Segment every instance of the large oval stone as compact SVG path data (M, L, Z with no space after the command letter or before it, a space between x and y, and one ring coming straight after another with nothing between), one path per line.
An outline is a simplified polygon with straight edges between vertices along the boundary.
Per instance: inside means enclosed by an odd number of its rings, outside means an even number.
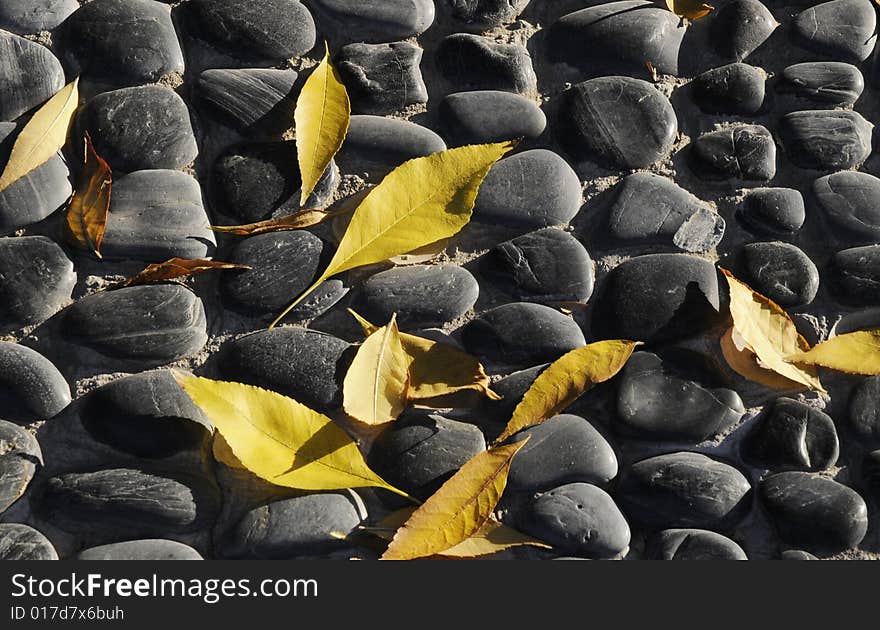
M786 115L780 120L779 135L788 158L798 167L828 172L852 168L864 162L871 154L873 125L857 112L846 110L812 110L793 112Z
M871 243L880 242L880 179L869 174L855 171L844 171L818 178L813 185L813 191L824 215L834 227L841 231L844 236Z
M500 43L479 35L464 33L458 33L448 36L441 41L437 51L437 65L442 75L451 83L460 88L487 90L495 89L519 93L525 93L536 89L537 81L528 50L523 45Z
M412 158L421 157L445 150L446 146L441 137L429 129L408 121L376 116L356 115L351 117L350 127L338 158L340 162L353 165L379 165L387 167L394 167Z
M21 34L33 34L53 30L75 11L79 8L78 0L6 0L0 7L0 28Z
M42 464L42 455L39 444L32 434L22 427L5 420L0 420L0 514L23 496L38 466Z
M852 390L848 405L849 426L861 443L872 448L880 447L880 376L874 376L865 379Z
M389 44L375 44L353 43L341 48L336 58L336 65L349 94L353 113L358 114L390 114L412 105L428 102L428 94L420 68L423 51L416 45L406 42L396 42Z
M764 234L781 235L789 234L797 231L802 227L806 214L803 196L799 190L788 188L757 188L749 191L743 200L742 206L738 209L737 216L750 231Z
M830 286L840 301L849 304L867 306L880 305L880 246L873 245L861 247L856 247L840 251L833 255L829 263L829 272Z
M874 8L868 0L833 0L806 9L795 18L792 24L792 30L795 40L803 47L815 53L834 59L856 63L863 61L869 57L876 43L876 14Z
M496 90L486 90L454 93L447 96L441 101L438 111L438 120L443 134L453 146L499 142L515 138L537 138L545 131L547 121L543 111L532 101L520 95Z
M844 107L853 105L861 95L864 89L864 78L857 67L847 63L835 62L809 62L791 65L783 70L778 88L781 91L823 106L834 107Z
M755 115L763 108L765 93L765 76L755 67L741 63L733 63L706 71L694 78L690 85L693 99L703 112L714 114L728 114Z
M420 35L433 23L435 14L434 2L430 0L361 0L354 2L347 0L315 0L311 4L312 8L327 18L328 23L333 24L340 35L349 41L380 42L396 41Z
M0 528L0 560L58 560L58 554L51 542L39 531L27 525L16 523L1 523Z
M741 547L734 541L717 533L705 530L695 529L668 529L659 532L650 538L647 543L646 554L648 558L659 560L748 560L747 556Z
M140 561L168 561L191 560L203 560L201 554L190 546L177 541L162 539L142 539L108 544L86 549L78 553L73 559L83 561L98 561L117 560Z
M11 121L46 101L63 87L65 83L64 72L59 61L48 48L13 34L0 30L0 121Z
M0 404L6 417L19 421L45 420L53 417L63 410L71 401L71 395L68 383L54 365L42 355L28 347L11 342L0 342Z
M211 116L226 125L245 132L260 131L279 134L290 126L295 107L295 97L293 90L299 74L295 71L288 69L245 68L241 69L208 69L199 75L194 95Z
M810 304L816 296L819 288L819 273L815 265L807 255L797 247L788 243L778 242L756 242L746 244L742 249L742 263L744 271L744 280L755 290L784 307L795 307Z
M765 410L748 435L743 445L743 452L747 458L769 468L791 468L816 471L831 467L836 463L839 453L838 437L833 420L824 412L789 398L778 398Z
M779 25L767 7L757 0L733 0L720 7L714 14L710 25L712 40L719 55L728 60L735 61L742 61L765 42Z
M690 168L702 179L711 181L737 179L767 181L776 175L776 146L772 136L766 128L760 125L735 124L724 129L703 134L692 143L688 155Z
M489 28L513 21L529 4L530 0L444 0L451 6L453 15L457 19L475 27L484 28Z

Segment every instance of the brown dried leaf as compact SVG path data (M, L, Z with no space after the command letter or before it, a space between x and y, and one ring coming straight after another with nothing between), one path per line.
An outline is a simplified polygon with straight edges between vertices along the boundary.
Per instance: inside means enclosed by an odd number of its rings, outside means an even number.
M271 219L254 223L235 226L210 226L213 231L241 236L250 236L274 232L295 230L302 229L316 225L329 218L345 214L351 211L347 209L332 211L313 209L305 209L292 214L275 219Z
M245 265L202 259L191 260L179 258L173 258L166 261L150 265L134 276L115 284L111 288L117 289L138 284L143 284L153 282L160 282L176 278L198 274L213 270L236 269L247 270L252 268Z
M69 203L67 214L67 225L69 233L79 248L91 250L98 258L102 258L100 251L100 245L105 231L112 191L112 172L106 161L98 155L87 132L84 137L84 165L78 179L76 190Z

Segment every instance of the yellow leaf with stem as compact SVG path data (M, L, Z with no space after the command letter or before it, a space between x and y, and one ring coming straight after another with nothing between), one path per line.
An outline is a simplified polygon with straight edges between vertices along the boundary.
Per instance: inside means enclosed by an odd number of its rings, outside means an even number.
M880 329L869 329L839 335L815 346L810 350L794 353L786 357L786 361L802 364L819 366L851 374L868 375L880 375Z

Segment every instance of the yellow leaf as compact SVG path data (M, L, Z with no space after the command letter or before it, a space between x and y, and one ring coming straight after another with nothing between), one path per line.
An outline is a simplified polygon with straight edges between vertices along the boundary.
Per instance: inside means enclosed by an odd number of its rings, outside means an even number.
M488 450L477 455L467 462L422 505L412 515L398 531L381 559L404 560L434 555L454 547L469 538L481 529L490 518L506 486L510 466L515 455L527 443L527 439L517 443Z
M761 366L803 386L818 390L824 391L814 368L806 366L802 367L785 361L784 357L809 349L808 343L797 331L794 324L786 312L768 298L752 290L749 286L735 278L729 271L722 269L730 288L730 310L733 321L733 326L749 348L754 352Z
M820 366L851 374L868 375L880 375L880 329L870 329L839 335L815 346L808 351L795 353L786 357L786 360L801 364Z
M342 145L349 128L351 107L346 89L330 58L329 47L325 44L325 56L307 79L298 98L294 116L296 132L296 143L302 183L300 204L304 205L335 155Z
M465 390L477 390L493 400L501 400L500 396L490 389L490 380L483 367L476 358L450 345L423 338L407 333L400 333L400 339L404 350L409 360L409 400L422 401ZM348 310L360 323L366 335L372 335L378 328L350 309Z
M378 263L452 236L469 222L479 187L492 165L514 146L513 141L493 144L463 146L407 161L388 174L379 185L371 189L355 211L334 255L327 268L306 291L271 323L272 328L295 306L325 280L336 274L365 265Z
M666 5L669 10L679 16L690 20L695 21L705 17L714 10L713 6L704 3L699 0L666 0Z
M550 365L536 378L515 409L509 422L502 434L496 439L496 443L502 442L517 432L540 423L564 410L586 391L599 383L609 380L621 370L640 342L621 340L606 340L593 343L568 352Z
M346 374L343 385L343 407L346 413L357 420L369 425L381 425L395 420L406 409L409 385L408 358L404 352L394 314L389 324L370 334L360 347Z
M725 360L732 369L745 378L773 389L783 390L802 389L802 385L762 367L754 353L734 328L730 328L722 337L720 341L722 354Z
M29 120L16 139L8 161L0 177L0 191L4 190L17 180L25 176L49 160L64 146L73 117L78 105L78 78L50 98Z
M427 263L436 258L445 251L448 246L450 239L446 238L427 245L407 253L392 257L388 260L395 265L401 266Z
M263 479L279 486L315 491L365 487L379 487L409 498L407 494L391 486L368 467L355 442L329 418L283 395L245 384L217 381L175 372L175 378L196 405L200 407L222 436L241 465Z
M66 219L68 231L77 245L82 248L90 250L101 259L100 247L105 231L112 191L112 171L108 164L94 149L90 136L87 132L84 137L84 165L78 177L76 189L69 203Z
M215 432L212 444L212 453L215 460L231 468L241 469L245 469L244 465L237 458L232 451L230 446L219 432Z
M254 223L234 226L210 226L213 231L241 236L249 236L282 231L298 230L316 225L329 218L348 213L347 209L331 211L312 209L306 209L275 219L271 219Z

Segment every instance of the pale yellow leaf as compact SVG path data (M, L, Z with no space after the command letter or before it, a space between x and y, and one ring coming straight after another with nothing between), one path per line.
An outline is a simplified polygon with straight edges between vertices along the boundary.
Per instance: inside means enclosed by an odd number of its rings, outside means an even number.
M406 408L409 385L408 358L403 349L395 315L387 325L370 334L361 345L346 374L343 385L343 408L348 415L368 425L381 425L395 420Z
M315 491L365 487L380 487L407 497L406 493L393 487L370 469L354 441L329 418L283 395L246 384L213 380L175 372L176 380L193 401L212 422L242 466L261 478L279 486Z
M515 409L509 422L502 434L496 439L496 443L502 442L517 432L540 423L564 410L586 391L594 386L611 378L621 370L640 342L621 340L603 340L572 350L555 361L539 374Z
M490 518L506 486L509 470L514 456L528 442L528 438L521 442L488 450L477 455L467 462L424 503L420 506L397 532L381 559L396 560L406 560L434 555L454 547L469 538L481 529Z
M409 160L395 169L370 191L356 209L329 265L310 287L269 325L274 326L293 308L323 281L336 274L365 265L379 263L455 235L469 222L479 187L492 165L515 145L511 142L464 146Z
M809 349L807 342L797 331L795 325L786 312L769 299L753 290L747 285L734 277L729 271L722 269L730 288L730 311L733 321L733 326L747 345L755 354L762 367L809 388L824 391L814 368L807 366L801 366L786 362L784 357Z
M329 49L325 43L325 57L314 69L304 85L298 98L294 116L296 132L296 144L302 183L300 204L305 205L312 192L343 143L349 128L351 108L348 94L339 74L331 61Z
M401 266L406 265L424 264L429 262L436 258L444 252L448 246L450 239L441 239L441 240L419 248L413 251L390 258L389 261L395 265Z
M869 329L839 335L815 346L808 351L795 353L786 357L786 360L796 363L820 366L851 374L868 375L880 375L880 329Z
M50 160L66 143L69 129L78 105L78 78L50 98L30 119L16 138L8 161L0 177L0 191L4 190L16 181Z
M721 351L725 360L732 369L745 378L773 389L783 390L802 389L803 386L761 366L755 354L733 327L725 332L720 341Z
M704 3L699 0L665 0L667 8L672 12L679 16L692 21L698 20L707 16L714 10L713 6Z

